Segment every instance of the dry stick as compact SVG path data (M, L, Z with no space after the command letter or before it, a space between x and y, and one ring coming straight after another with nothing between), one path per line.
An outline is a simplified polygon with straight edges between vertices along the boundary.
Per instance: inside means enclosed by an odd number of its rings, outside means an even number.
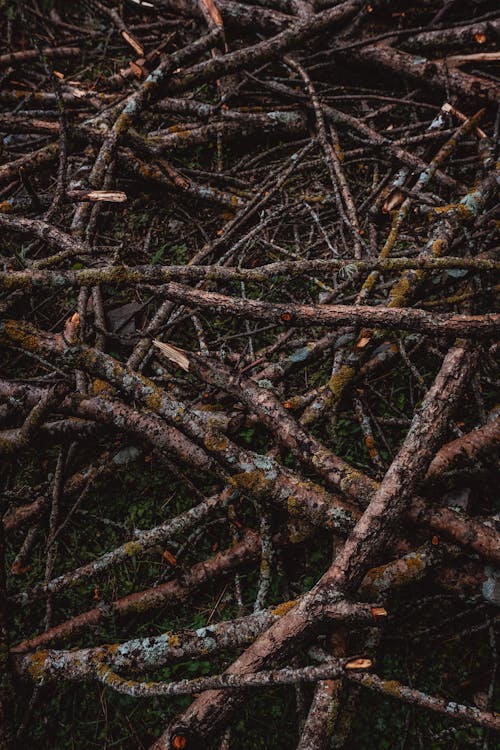
M451 508L443 507L433 509L421 498L414 498L407 518L414 523L428 525L435 531L445 536L461 546L468 546L488 561L498 566L500 562L500 547L498 543L498 533L495 522L490 519L482 520L478 518L471 518L462 513Z
M245 404L273 434L280 444L288 449L305 465L324 477L330 486L339 489L362 505L368 503L376 484L323 446L319 440L303 429L283 406L271 390L261 387L252 379L239 376L222 363L185 351L166 343L154 341L155 346L170 362L195 375L204 382L221 388ZM231 480L237 483L238 475Z
M130 407L116 399L95 397L71 396L64 400L59 408L63 411L83 419L92 419L102 424L110 425L135 435L145 440L158 451L172 454L179 460L204 475L210 473L220 477L221 470L214 460L173 425L169 425L164 420L149 412ZM220 430L225 431L230 423L221 414L206 420L205 425L208 430L210 422ZM103 387L102 381L95 383L96 391ZM198 416L203 420L204 414L199 411Z
M455 702L429 695L411 687L402 684L395 680L384 680L373 674L362 675L346 674L347 679L382 694L386 697L391 697L422 708L437 712L452 719L489 728L496 731L500 730L500 716L494 713L483 711L475 707L462 705Z
M144 332L145 336L137 343L127 361L127 366L135 370L142 369L141 366L151 347L151 337L155 335L169 317L173 309L173 305L169 300L165 300L159 307Z
M312 701L297 746L297 750L322 750L328 745L336 723L339 713L342 684L340 680L321 680L316 684ZM346 642L344 629L336 629L328 635L328 652L331 657L337 658L344 657L346 652ZM377 608L377 612L383 617L386 611L382 608Z
M443 543L435 535L432 541L399 559L369 571L360 588L364 596L385 601L385 597L396 587L420 580L434 570L432 582L448 593L452 592L460 600L470 598L477 602L482 600L488 604L500 605L500 597L497 584L498 573L491 565L472 558L464 559L459 547Z
M96 666L104 664L121 673L131 670L135 672L155 670L166 665L229 649L235 649L249 644L285 613L291 605L286 602L247 616L204 626L194 630L185 630L135 639L119 644L106 645L74 650L45 650L19 654L16 647L13 653L14 670L20 675L37 682L94 679ZM373 623L373 605L344 602L342 607L331 608L331 622L347 622L356 628ZM246 543L250 550L249 561L252 553L257 560L257 545ZM248 539L252 538L252 533L247 531Z
M306 115L297 107L287 106L280 106L275 109L271 104L267 107L260 106L252 107L222 107L220 103L213 104L195 99L179 99L167 96L158 101L153 108L154 112L181 115L193 117L208 124L218 119L218 125L226 123L238 123L243 127L257 123L262 127L270 127L274 121L275 125L291 123L297 118L302 120ZM154 131L150 134L152 138L158 137L162 140L174 136L180 126L172 125L167 128ZM188 139L192 130L196 130L202 126L188 123L185 130L181 130ZM2 126L7 125L14 120L12 116L4 115L4 120L0 115L0 122Z
M58 388L54 388L45 392L39 402L34 405L20 429L5 430L0 433L0 455L16 454L25 449L30 447L48 412L56 406L61 400L65 389Z
M281 108L262 111L262 107L243 107L223 108L220 103L214 104L192 98L164 97L154 105L154 112L191 116L204 121L212 121L218 118L223 122L230 122L235 121L243 125L250 123L254 120L261 123L274 119L278 120L282 117L285 122L287 117L293 114L300 117L302 113L298 110L293 110ZM173 125L163 130L155 131L152 135L153 139L156 135L162 134L162 137L168 137L169 132L173 135L176 131L177 126ZM188 137L192 129L186 129L184 136ZM3 127L4 122L0 115L0 122ZM195 130L199 126L193 126Z
M20 157L6 164L0 165L0 184L8 183L18 178L20 168L25 174L29 174L50 163L58 157L59 143L51 143L31 153Z
M101 14L106 16L111 19L125 41L134 51L139 57L144 57L144 50L142 46L135 36L129 31L122 18L116 10L115 8L110 8L97 0L88 0L91 6L97 9Z
M260 518L261 556L258 587L257 594L255 598L253 612L257 613L263 609L269 594L274 553L272 534L272 527L271 515L268 509L262 503L257 508L259 512Z
M317 627L322 603L339 599L356 592L370 563L384 550L397 523L404 514L407 504L417 488L421 475L426 472L453 411L464 391L473 368L475 357L466 345L459 344L448 351L440 370L412 422L404 443L363 515L356 525L330 568L308 594L279 622L274 625L238 658L229 668L228 673L243 674L264 668L294 647ZM229 719L237 699L235 695L211 691L196 699L179 720L174 722L154 745L155 750L163 750L169 747L171 738L188 727L190 732L207 740Z
M235 217L224 226L221 236L203 248L191 258L187 265L190 266L203 261L226 243L233 234L256 213L261 210L282 186L303 158L311 149L314 145L308 143L305 147L291 158L285 169L280 172L277 178L271 178L265 181L258 193L237 213ZM168 302L161 305L146 332L155 334L174 310L174 303ZM137 344L128 361L129 366L137 367L139 362L146 357L150 347L150 338L144 338ZM252 230L248 234L240 238L227 256L222 256L212 267L218 266L227 261L236 251L239 245L244 243L252 234Z
M494 463L500 456L500 417L497 418L483 426L466 434L443 446L432 461L426 476L426 482L431 482L446 473L455 469L473 468L485 461Z
M216 2L208 0L160 0L160 7L172 13L184 15L190 17L204 17L207 21L208 15L206 6L210 4L216 5L228 25L245 28L249 27L251 30L260 29L266 32L283 29L296 19L289 14L290 8L286 7L280 8L288 11L284 13L267 7L262 3L250 5L232 0L220 0Z
M247 532L240 542L208 559L194 565L183 577L182 581L175 580L119 598L108 605L102 605L73 617L48 631L18 644L12 649L12 653L25 653L67 642L90 630L94 630L112 616L125 621L132 615L161 608L166 606L174 606L196 592L201 591L214 581L222 577L234 575L235 571L257 560L260 546L258 536L252 532ZM288 608L284 606L277 614L281 616Z
M12 575L18 575L23 573L28 560L30 559L34 543L39 530L39 523L34 523L29 528L11 566L10 571Z
M483 44L489 39L493 41L500 32L500 20L492 18L488 20L449 28L422 31L411 36L404 40L404 46L421 54L424 50L429 49L432 53L438 48L441 52L443 48L474 44Z
M10 321L5 326L6 341L21 342L24 347L41 350L50 356L61 357L61 361L85 368L99 378L104 378L131 396L143 400L146 406L175 424L182 426L191 437L202 441L212 455L223 461L233 475L231 481L233 485L248 492L258 499L266 492L278 505L284 506L290 513L305 517L315 524L346 533L356 521L357 510L311 482L306 482L271 458L240 449L226 437L219 434L218 417L208 415L209 420L214 420L215 434L207 429L207 415L191 411L144 376L129 370L108 355L91 348L71 346L60 336L42 334L32 327ZM334 487L340 486L360 503L368 502L377 484L324 448L318 454L320 467L325 464L325 474ZM489 558L494 554L494 547L487 529L478 524L472 538L470 532L472 520L456 518L453 525L453 532L460 544L467 543ZM144 424L142 431L162 436L165 431L157 428L151 429L151 420L138 414L132 414L128 421L134 430ZM104 414L110 412L116 415L118 420L126 423L127 407L117 404L109 409L104 404ZM103 407L91 400L83 400L84 408L95 409L96 416ZM197 459L188 444L185 455L193 462ZM418 513L422 514L425 522L425 503L420 503ZM316 467L315 459L306 451L305 456ZM296 432L292 429L290 437L293 443ZM179 452L174 440L173 450ZM443 525L438 517L439 529ZM88 410L84 416L92 416Z
M202 522L211 513L218 509L222 508L231 495L232 490L227 490L221 494L210 497L203 502L174 518L154 528L144 531L136 531L133 539L87 564L59 576L42 584L39 584L28 591L10 597L11 602L19 606L29 606L32 602L63 590L75 584L93 577L115 565L141 553L181 533L185 533L190 529Z
M307 717L296 750L323 750L328 746L328 742L334 730L339 711L342 684L340 680L324 680L317 683ZM345 656L346 646L342 632L338 630L333 632L329 638L330 647L329 651L331 657L338 658Z
M24 234L33 235L60 251L56 256L55 261L69 257L74 257L89 251L84 246L70 235L44 221L36 219L29 219L18 217L10 217L0 214L0 227L4 227ZM50 259L43 259L35 262L32 266L42 268L54 262Z
M323 103L322 110L326 119L336 125L343 125L351 131L357 132L370 147L379 146L400 162L413 170L424 171L430 166L418 156L407 151L397 142L392 141L386 136L381 135L364 122L349 114ZM294 100L299 100L305 107L312 108L312 104L305 100L303 94L279 83L267 81L257 81L272 91ZM435 175L435 179L445 186L458 190L460 185L456 180L437 169Z
M213 47L210 52L212 57L216 57L223 51L228 51L228 45L225 38L225 34L224 23L218 7L213 0L199 0L198 5L201 10L209 28L213 30L217 29L220 33L218 45ZM218 97L222 103L226 93L229 98L234 82L231 77L222 77L216 81ZM217 160L217 172L223 172L223 137L221 132L217 132L215 138L216 142ZM222 104L224 109L226 104Z
M86 420L73 417L65 419L47 421L39 427L39 434L37 442L43 445L49 446L55 444L61 443L65 444L74 440L87 440L102 436L106 431L101 428L99 424L91 420Z
M161 342L155 342L156 347L170 360L183 369L194 374L203 381L222 389L244 403L274 435L278 442L291 451L303 464L322 476L332 489L339 489L358 505L364 507L370 500L378 484L329 450L317 439L301 427L269 389L260 387L255 381L232 372L227 366ZM413 523L428 525L434 530L445 534L461 545L470 545L486 559L498 563L500 559L500 550L496 549L495 532L484 523L462 515L448 508L434 508L422 498L415 497L412 502L409 517ZM231 482L238 487L256 490L259 485L271 487L270 483L266 482L265 473L261 471L251 478L245 474L232 476ZM307 517L314 523L328 523L327 516L322 514L316 518L311 513ZM317 514L324 501L316 493L315 508ZM433 460L439 462L440 452L446 455L450 450L446 444ZM342 507L337 498L336 503L338 511L337 524L339 524ZM496 431L489 430L488 437L494 441ZM437 479L437 475L429 470L428 477ZM288 511L292 510L293 504L288 500ZM298 510L298 498L294 498Z
M428 168L420 174L412 189L412 193L419 194L434 177L437 167L451 155L461 139L475 128L485 114L485 110L481 109L472 117L465 121L438 151L429 164ZM407 197L395 215L389 235L380 253L380 258L385 258L389 256L394 248L401 226L406 219L412 203L412 199ZM363 302L373 289L375 284L379 277L378 272L372 272L364 283L358 297L359 302Z
M214 137L235 138L247 137L254 132L263 133L274 133L281 137L286 136L299 136L306 133L307 119L302 112L285 111L280 110L263 113L240 113L236 111L227 113L223 109L220 114L222 118L202 126L183 129L178 124L165 131L157 131L146 138L135 134L133 140L151 156L160 155L166 151L170 152L174 149L200 143L211 143ZM219 111L213 106L214 111Z
M357 50L354 54L357 60L365 64L382 68L398 76L409 79L444 92L450 91L464 98L482 99L496 104L500 99L500 87L498 83L448 67L446 60L431 60L395 49L387 45L382 44L365 47Z
M89 190L66 190L64 196L60 199L66 203L76 202L80 201L121 203L127 200L126 194L122 191L109 191L103 190L99 191ZM22 213L31 210L33 206L32 199L24 197L13 196L6 199L0 203L0 213L6 213L17 212ZM49 207L50 203L49 199L45 196L38 196L41 207ZM87 252L85 248L81 252Z
M424 253L414 258L403 257L368 260L357 260L353 258L305 260L274 262L252 268L209 265L188 265L184 266L146 265L134 266L108 265L76 270L56 270L37 268L16 271L0 272L0 289L8 291L19 289L26 291L37 289L61 289L99 284L112 284L118 287L127 287L139 284L159 285L172 280L186 281L230 281L263 282L277 276L298 277L312 273L325 274L340 270L361 272L365 271L396 272L408 270L423 271L461 269L476 272L496 273L500 271L500 261L484 257L465 258L453 256L428 257ZM25 222L36 221L0 216L0 225L12 231L20 231L30 234L33 226L38 237L50 238L51 229L45 235L42 221L38 227ZM70 253L84 255L86 251L85 247L66 243L73 240L66 234L62 240ZM53 241L57 248L59 235L55 235ZM43 259L38 264L46 265Z
M77 334L82 341L85 337L86 331L86 317L88 305L91 295L91 291L88 286L84 286L79 289L77 301L77 313L79 322ZM75 376L75 383L77 392L83 395L87 394L87 385L85 373L80 369L76 367Z
M44 577L44 585L48 584L53 574L57 550L55 543L55 535L59 519L60 506L64 475L64 467L66 460L67 452L60 449L54 474L52 490L52 501L49 519L49 528L45 550L45 557L46 559ZM47 632L51 624L53 609L53 602L52 597L48 596L46 603L44 624L44 628Z
M178 172L173 166L164 159L159 159L155 162L150 164L146 163L131 149L125 148L118 154L119 161L124 168L141 179L156 182L173 190L189 195L198 200L214 202L232 210L246 205L247 201L235 193L220 190L209 185L200 184Z
M41 652L36 651L25 654L14 654L14 667L18 674L33 679L46 681L81 680L93 677L96 663L104 663L121 672L131 670L135 672L142 671L155 670L167 664L196 658L202 654L214 653L229 648L237 648L252 642L262 632L279 617L279 608L269 608L258 613L237 619L204 626L196 630L186 630L170 632L160 635L134 639L120 644L107 645L69 651L54 650Z
M403 585L423 579L433 569L446 558L459 556L460 552L459 548L453 548L448 545L427 543L397 559L370 569L365 576L360 586L359 593L361 599L367 598L385 604L390 594Z
M291 57L286 57L284 61L300 74L304 82L314 108L319 142L324 152L333 188L338 209L342 218L352 235L354 246L354 256L358 259L362 256L363 244L361 233L355 206L341 163L341 154L337 136L331 125L331 131L335 139L335 149L328 139L322 109L312 81L305 69ZM341 195L345 204L346 216L343 208Z
M333 734L330 741L331 743L330 750L344 750L347 746L347 742L351 735L352 729L356 719L360 689L352 686L343 700L339 710ZM375 651L380 641L380 637L376 638L372 637L373 627L369 632L368 636L365 640L367 645L371 648L370 652Z
M37 62L39 59L39 49L25 50L8 53L0 55L0 66L22 65L31 62ZM48 59L52 59L74 57L81 55L81 49L77 47L46 47L41 49L43 56Z
M354 407L357 419L361 429L366 449L367 450L373 465L381 472L384 468L384 462L379 452L375 438L374 438L372 426L369 414L368 414L362 399L358 395L354 399Z
M497 173L493 173L467 193L452 212L443 214L441 221L436 224L429 240L421 255L424 257L445 255L450 245L459 222L477 217L489 198L493 195L496 189L496 179ZM327 408L332 407L336 411L346 390L354 379L359 361L366 353L366 347L378 334L372 331L362 331L358 337L356 348L350 354L345 361L341 361L336 367L328 386L324 388L319 397L305 411L302 417L303 424L309 424L319 418ZM424 271L408 272L391 288L389 295L389 303L391 307L402 307L407 305L416 288L425 278ZM399 219L401 208L396 215L391 231L381 252L385 255L391 252L399 229ZM362 291L363 297L371 290L378 276L373 271L366 281Z
M47 77L51 80L54 91L56 97L59 121L59 130L58 153L59 158L56 187L55 192L50 205L44 216L45 221L49 221L54 214L63 200L65 195L67 182L67 161L68 151L67 120L62 90L59 79L53 74L49 63L35 37L35 45L39 50L40 58Z
M218 31L206 35L187 47L167 57L144 81L137 92L128 97L125 106L121 106L118 116L104 139L89 176L89 181L92 188L97 189L102 188L110 166L114 159L117 148L128 132L145 106L155 98L159 97L158 90L161 83L168 79L170 72L190 56L208 49L218 36ZM73 229L80 232L86 220L89 208L88 204L81 204L75 214L72 225Z
M366 670L372 666L371 660L360 658L356 659L338 660L334 666L331 659L328 665L317 667L310 666L295 669L290 667L253 673L235 674L226 672L218 675L181 680L169 683L139 682L122 678L105 665L100 665L97 669L97 677L100 682L122 694L138 698L156 696L190 695L203 690L228 690L232 689L294 684L302 681L311 682L342 677L347 670ZM482 722L476 717L476 723Z
M22 525L30 521L34 520L44 512L48 506L50 500L45 496L39 496L32 502L9 511L4 515L3 520L4 531L7 536L13 534Z
M276 304L250 300L244 300L219 294L189 288L173 282L162 287L162 293L171 300L195 307L212 310L220 313L270 322L291 324L295 326L332 325L349 324L392 329L405 329L429 334L451 336L464 335L481 337L495 335L500 329L500 315L495 313L486 313L482 315L437 314L433 315L419 309L396 309L378 306Z
M10 320L4 328L5 342L19 341L28 349L41 350L50 356L73 366L85 368L95 376L105 379L130 396L143 402L146 407L183 429L189 436L202 443L209 452L223 462L234 476L232 482L237 487L243 488L259 499L263 492L268 493L279 504L298 514L310 516L318 524L328 524L334 528L345 532L351 528L358 512L336 496L332 496L322 488L310 482L306 482L271 458L249 451L242 450L219 432L217 414L195 412L158 387L154 382L135 372L127 369L111 357L95 349L83 346L77 347L74 338L68 334L66 340L60 335L42 334L31 327ZM353 481L347 481L349 487Z
M37 108L52 108L56 103L56 95L52 92L36 91L36 96L31 92L24 89L5 90L0 90L0 103L7 103L16 106L16 111ZM75 89L68 88L63 91L63 100L65 104L88 108L89 105L99 110L102 105L113 105L119 97L115 94L110 94L99 92L93 90Z
M104 350L106 345L106 335L102 332L106 330L106 319L101 289L100 285L93 285L91 293L92 302L94 313L94 324L96 328L98 327L95 338L95 348L97 349Z

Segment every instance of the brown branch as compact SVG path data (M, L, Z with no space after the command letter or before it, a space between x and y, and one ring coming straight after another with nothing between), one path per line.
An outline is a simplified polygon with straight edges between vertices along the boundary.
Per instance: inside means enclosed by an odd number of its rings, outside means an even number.
M252 672L265 667L284 654L318 627L318 609L325 603L356 591L370 563L385 547L396 523L401 517L418 482L418 476L427 469L447 422L463 391L474 360L467 348L458 346L449 350L440 370L419 411L415 416L404 443L369 505L329 569L320 580L286 616L267 631L232 664L228 671L237 674ZM203 738L211 737L229 717L236 701L236 696L213 691L198 697L178 722L174 722L154 745L155 750L169 747L171 737L176 734L179 727L188 727Z

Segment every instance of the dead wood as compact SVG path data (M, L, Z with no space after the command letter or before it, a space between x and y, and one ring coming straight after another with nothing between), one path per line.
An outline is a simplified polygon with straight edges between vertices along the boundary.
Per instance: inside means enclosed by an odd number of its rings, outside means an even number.
M500 547L495 501L500 441L498 407L498 257L499 16L491 3L294 0L137 0L77 3L10 3L0 10L0 229L0 363L0 747L146 747L165 750L296 746L298 750L382 747L492 747L499 723L496 693Z

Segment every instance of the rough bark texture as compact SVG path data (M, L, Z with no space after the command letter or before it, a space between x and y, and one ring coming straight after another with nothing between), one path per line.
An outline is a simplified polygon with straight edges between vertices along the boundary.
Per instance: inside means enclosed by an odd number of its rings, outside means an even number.
M277 750L479 747L491 750L498 727L499 526L496 503L500 446L498 399L498 257L499 13L489 0L406 3L387 0L173 0L0 3L0 186L0 480L0 747L190 750L268 747Z

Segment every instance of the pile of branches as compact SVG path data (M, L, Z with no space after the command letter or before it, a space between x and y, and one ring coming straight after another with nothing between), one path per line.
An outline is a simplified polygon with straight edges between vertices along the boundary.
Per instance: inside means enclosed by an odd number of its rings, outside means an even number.
M128 697L109 732L115 746L166 748L247 747L259 721L265 726L263 747L308 749L368 746L354 739L364 716L374 732L378 716L368 708L373 690L390 703L412 704L400 736L379 747L417 747L416 718L425 712L424 746L491 748L500 719L495 710L500 544L494 506L500 441L500 421L495 391L500 315L495 310L500 262L495 246L498 215L499 52L500 16L494 2L433 0L411 4L389 0L166 0L69 2L2 2L0 220L3 240L0 285L2 516L0 527L1 747L57 747L73 719L61 720L57 702L91 695L89 722L107 722L104 700L115 691ZM439 662L451 639L478 669L463 680L451 661L434 687L403 679L396 660ZM286 741L276 715L283 695L296 699ZM83 731L71 734L73 748L92 744Z

